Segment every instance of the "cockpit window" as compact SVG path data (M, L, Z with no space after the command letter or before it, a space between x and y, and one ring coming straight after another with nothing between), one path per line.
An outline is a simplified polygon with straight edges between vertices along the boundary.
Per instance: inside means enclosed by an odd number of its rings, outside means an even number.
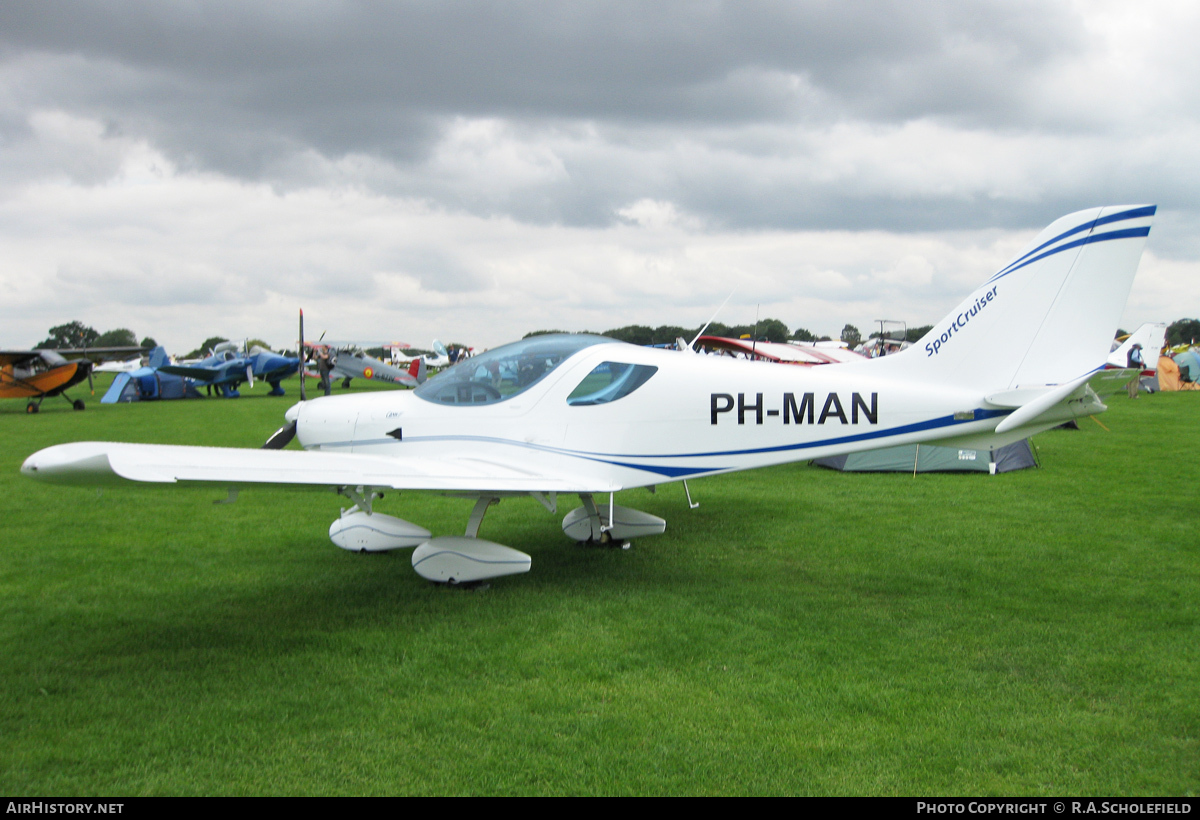
M471 357L444 370L413 391L419 398L436 403L481 405L500 402L518 395L536 384L573 354L591 345L613 342L609 338L587 335L555 335L535 336Z
M567 403L572 406L585 406L609 403L625 397L641 386L655 374L658 368L653 366L639 365L611 362L603 362L595 367L573 391L568 397Z

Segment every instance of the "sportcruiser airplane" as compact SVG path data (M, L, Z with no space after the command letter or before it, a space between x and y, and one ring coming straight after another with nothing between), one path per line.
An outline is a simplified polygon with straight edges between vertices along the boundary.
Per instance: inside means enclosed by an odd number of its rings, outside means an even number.
M1089 209L1057 220L909 349L888 357L832 367L796 368L645 348L587 335L539 336L486 352L448 369L415 390L323 398L297 404L286 412L288 423L260 450L91 442L56 445L31 455L20 469L31 478L61 484L214 482L232 489L255 483L332 487L357 503L329 528L334 543L351 551L413 548L412 565L423 578L446 583L472 582L529 570L530 555L477 537L487 507L505 497L530 495L554 513L559 494L578 495L583 505L566 515L562 530L576 541L617 541L664 532L663 519L614 504L615 493L632 488L899 444L936 441L970 447L998 446L1106 408L1099 397L1124 386L1133 371L1103 369L1155 212L1154 205ZM437 536L408 521L372 511L372 502L389 489L434 491L477 499L464 536ZM281 450L294 435L304 450Z

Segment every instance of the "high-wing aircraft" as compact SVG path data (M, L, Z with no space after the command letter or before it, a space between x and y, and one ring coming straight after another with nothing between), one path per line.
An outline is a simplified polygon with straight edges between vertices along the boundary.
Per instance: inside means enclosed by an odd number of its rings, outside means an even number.
M776 363L809 366L861 360L867 357L849 350L834 348L819 348L809 345L760 341L712 336L700 336L696 343L710 350L721 350L736 354L741 354L748 358Z
M15 350L0 351L0 398L27 398L26 413L37 413L43 400L48 397L61 395L76 410L84 410L85 406L82 400L71 400L64 391L85 380L90 380L94 365L86 356L121 355L142 351L140 347L111 347L105 348Z
M618 541L665 531L662 518L614 504L621 491L705 476L907 443L942 442L964 447L1002 446L1074 418L1106 410L1100 396L1124 386L1133 371L1103 369L1155 212L1154 205L1094 208L1060 218L909 348L892 356L830 367L797 368L643 348L589 335L537 336L472 357L413 390L322 398L294 405L266 448L280 448L294 435L305 449L232 449L95 442L56 445L31 455L20 469L31 478L62 484L214 482L234 489L256 483L332 487L356 503L329 527L334 544L353 550L413 549L412 566L432 581L462 583L528 571L530 555L477 537L487 507L503 498L530 495L554 513L560 493L578 495L583 504L563 518L563 531L575 541ZM476 499L464 536L435 536L418 525L371 510L373 501L388 489L433 491Z
M186 365L165 364L158 368L162 372L195 380L200 383L216 387L224 396L234 398L239 396L238 386L245 381L253 386L255 378L272 384L270 395L285 395L280 381L296 373L299 367L299 359L295 357L286 357L255 345L248 354L242 353L236 342L226 342L217 345L210 356L197 363Z

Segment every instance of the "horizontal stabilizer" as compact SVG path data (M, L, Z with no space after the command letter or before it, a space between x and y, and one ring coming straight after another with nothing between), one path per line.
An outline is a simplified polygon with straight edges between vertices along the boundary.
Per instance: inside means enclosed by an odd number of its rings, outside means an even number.
M1014 412L999 423L996 428L996 433L1003 433L1031 422L1051 408L1070 397L1078 390L1086 385L1092 374L1088 374L1080 378L1050 390L1018 408Z

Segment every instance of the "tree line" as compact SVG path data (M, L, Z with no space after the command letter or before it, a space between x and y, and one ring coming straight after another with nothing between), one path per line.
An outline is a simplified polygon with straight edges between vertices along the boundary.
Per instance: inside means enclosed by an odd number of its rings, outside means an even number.
M135 333L128 328L119 328L101 333L79 321L73 321L50 328L47 338L37 344L35 348L82 348L136 346L152 348L158 345L152 337L145 337L139 342ZM753 325L727 325L714 321L705 330L706 335L734 338L748 337L760 341L784 343L791 341L829 341L829 336L818 337L803 327L790 331L787 325L778 319L766 318ZM686 328L681 326L662 325L656 328L642 325L627 325L597 334L638 345L670 345L681 337L689 342L699 334L701 327ZM1169 345L1195 344L1200 338L1200 318L1178 319L1168 325L1166 338ZM190 359L205 356L216 344L227 341L224 337L215 336L207 339L197 348L183 357ZM858 328L851 324L845 324L839 339L853 346L861 342L863 338ZM932 324L906 329L906 341L916 342L932 328ZM557 330L538 330L527 334L524 338L539 335L568 332ZM252 340L249 344L267 345L259 340ZM380 349L370 354L382 356L384 351ZM879 332L872 332L868 338L880 336ZM1118 331L1118 337L1126 331Z
M38 349L49 348L61 349L66 348L128 347L153 347L157 344L153 338L147 336L140 343L132 330L121 328L101 333L79 321L73 321L50 328L47 338L34 347Z

